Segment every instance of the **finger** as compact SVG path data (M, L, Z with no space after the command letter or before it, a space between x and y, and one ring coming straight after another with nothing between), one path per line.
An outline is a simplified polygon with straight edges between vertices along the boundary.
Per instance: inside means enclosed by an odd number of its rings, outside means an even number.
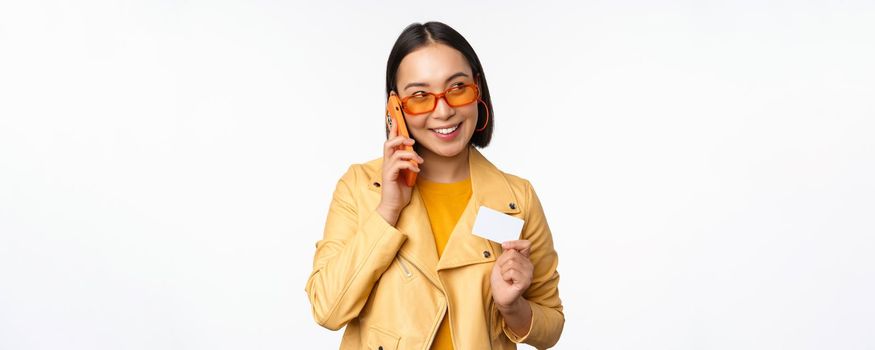
M509 259L505 262L500 265L500 267L505 268L518 268L522 270L529 269L532 265L530 261L526 258L520 255L517 256L517 257Z
M526 258L518 254L517 257L509 259L505 262L499 265L500 271L502 271L514 269L525 272L533 272L533 264Z
M412 139L407 138L403 136L396 136L387 140L384 144L384 158L388 158L400 145L407 144L412 145Z
M412 171L417 173L420 172L419 167L415 165L408 161L403 161L395 164L390 170L390 179L397 180L399 176L401 170L404 169Z
M514 271L518 272L521 276L531 278L532 274L532 271L526 266L521 266L517 265L515 266L511 266L506 268L502 268L501 273L510 273L508 272Z
M404 162L400 163L399 168L407 169L418 173L421 170L418 165L409 161Z
M514 283L520 283L524 281L524 277L522 273L520 271L516 270L510 270L502 272L502 278L506 281Z
M522 265L522 263L520 260L521 256L518 255L517 257L510 257L502 263L501 264L500 266L502 270L506 270L511 268L518 267Z
M531 284L531 276L522 271L516 270L510 270L503 274L501 278L515 286L519 287L519 290L523 290L528 288Z
M501 272L500 270L500 275L501 279L507 282L512 283L514 282L512 274L508 273L511 271L509 270L502 270Z
M383 146L384 156L386 158L391 155L391 154L396 148L399 145L403 142L403 137L399 136L393 136L395 137L391 137L385 141Z
M501 256L506 256L508 260L509 259L520 259L525 258L520 252L514 249L510 249L503 252L502 252Z
M503 243L502 244L502 248L505 249L514 249L520 251L528 249L530 249L531 245L531 241L527 240L510 240L512 241L507 241Z
M528 257L531 249L531 241L527 240L512 240L514 241L509 241L502 243L502 248L507 250L508 249L512 249L517 251L524 256Z
M503 252L496 258L495 265L500 268L510 257L507 251Z
M391 155L400 150L405 150L405 147L410 147L415 143L414 139L406 138L403 136L399 136L394 139L392 139L384 144L384 159L387 159L391 157ZM408 150L412 149L412 147L409 149Z
M505 250L498 258L495 263L500 267L515 259L522 258L522 257L517 251L513 250Z
M417 163L421 163L425 160L413 151L404 150L395 151L392 155L392 161L403 160L411 160Z

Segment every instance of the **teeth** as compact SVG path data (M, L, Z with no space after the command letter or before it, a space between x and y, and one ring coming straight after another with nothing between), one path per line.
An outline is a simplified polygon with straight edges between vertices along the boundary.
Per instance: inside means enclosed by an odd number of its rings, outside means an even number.
M438 133L446 135L451 133L457 129L459 125L458 124L455 126L450 128L440 129L431 129Z

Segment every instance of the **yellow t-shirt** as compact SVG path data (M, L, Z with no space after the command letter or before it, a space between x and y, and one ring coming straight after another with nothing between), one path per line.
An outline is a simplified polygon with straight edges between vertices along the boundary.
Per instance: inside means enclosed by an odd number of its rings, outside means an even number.
M460 217L464 211L472 194L471 182L470 177L465 180L452 183L438 183L419 178L416 185L424 202L429 218L439 258L441 256L448 240ZM448 320L448 315L445 315L430 349L437 350L453 349L453 345Z

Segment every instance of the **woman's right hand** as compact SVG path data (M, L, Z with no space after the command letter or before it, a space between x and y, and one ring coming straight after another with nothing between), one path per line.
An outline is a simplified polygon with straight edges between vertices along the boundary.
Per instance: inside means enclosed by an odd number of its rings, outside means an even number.
M398 150L399 146L412 146L415 140L397 134L397 123L392 123L389 134L389 138L383 145L384 154L382 168L382 182L381 200L377 208L378 213L391 225L395 226L401 211L410 201L413 188L406 185L400 174L401 170L404 169L418 173L420 170L419 166L424 160L412 150Z

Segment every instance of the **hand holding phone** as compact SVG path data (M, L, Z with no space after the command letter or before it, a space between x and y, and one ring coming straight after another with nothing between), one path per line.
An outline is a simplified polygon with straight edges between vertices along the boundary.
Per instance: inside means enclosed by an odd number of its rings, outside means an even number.
M389 138L394 137L392 129L396 130L396 135L400 135L410 139L401 105L401 101L395 91L391 92L386 106L387 114L386 118L387 126L390 131ZM406 169L401 169L400 174L400 178L408 187L412 187L416 181L416 172ZM396 150L413 151L412 145L402 144L396 147ZM412 159L408 161L418 168L418 163Z
M420 170L419 165L424 161L413 149L414 140L409 135L401 108L400 100L394 92L390 94L386 110L387 140L383 146L384 155L382 169L381 199L376 211L388 222L394 226L398 219L403 208L409 204L417 174Z

